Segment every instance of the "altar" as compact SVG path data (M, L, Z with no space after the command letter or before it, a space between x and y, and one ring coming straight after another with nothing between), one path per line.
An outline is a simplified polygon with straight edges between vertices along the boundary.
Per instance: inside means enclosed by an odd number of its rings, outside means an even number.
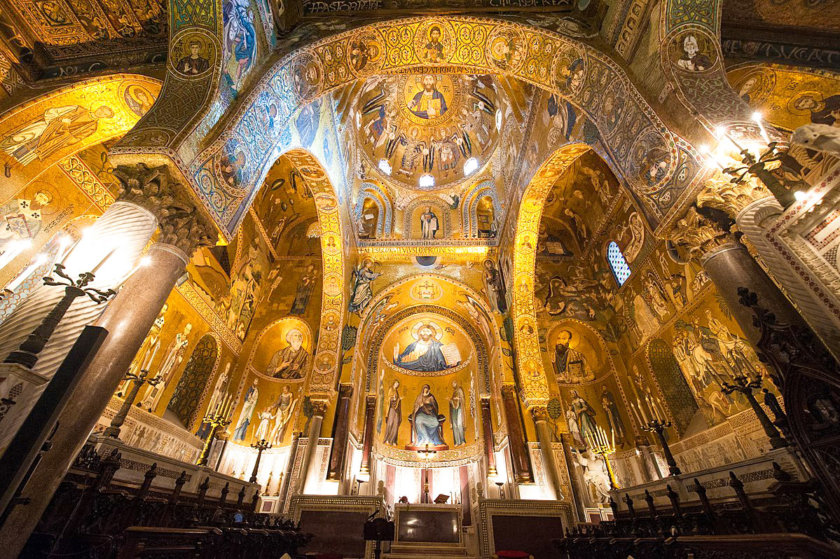
M395 505L395 544L408 543L430 543L463 545L462 526L462 510L461 505L433 504L399 504Z

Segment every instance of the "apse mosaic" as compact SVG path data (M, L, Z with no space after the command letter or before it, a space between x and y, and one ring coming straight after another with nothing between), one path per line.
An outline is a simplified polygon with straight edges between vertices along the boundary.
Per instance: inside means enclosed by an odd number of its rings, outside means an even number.
M416 451L428 448L441 452L440 460L457 460L477 451L474 447L479 434L477 404L479 381L472 342L459 325L442 315L418 311L390 326L379 347L378 372L373 388L377 396L376 421L377 452L393 460L416 460Z

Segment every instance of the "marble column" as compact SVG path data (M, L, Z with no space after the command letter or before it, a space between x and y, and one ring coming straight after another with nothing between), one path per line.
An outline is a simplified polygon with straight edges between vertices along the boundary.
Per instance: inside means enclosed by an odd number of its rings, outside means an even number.
M549 484L548 488L553 494L553 498L559 500L564 498L562 490L562 484L552 446L552 432L548 425L549 418L547 409L542 406L535 406L530 408L530 412L534 421L539 442L543 468L546 473L546 477Z
M309 423L308 438L305 453L301 467L301 474L298 493L302 494L306 492L307 486L310 482L310 478L318 474L313 470L317 467L314 463L322 426L323 420L327 410L329 402L325 400L316 399L312 399L311 402L313 413Z
M512 467L516 483L530 483L533 479L519 408L519 404L514 385L504 385L501 390L504 406L507 430L509 442L508 446L510 450Z
M802 318L776 285L767 275L745 246L732 233L726 217L715 219L705 217L692 207L669 234L669 239L680 249L687 251L688 256L697 258L705 272L727 304L728 308L750 342L754 344L760 339L760 331L753 323L753 311L740 304L738 288L744 287L757 294L760 306L774 313L780 322L804 325ZM735 212L739 206L731 205L731 211Z
M372 394L366 395L365 406L365 418L363 439L362 448L362 456L360 470L360 478L370 477L371 456L373 443L374 418L376 403L376 396Z
M486 460L487 462L487 474L489 478L496 478L497 472L495 450L495 444L492 426L491 407L489 398L482 398L480 402L483 434Z
M80 380L59 419L50 451L46 452L21 495L30 499L29 505L14 508L0 532L0 543L10 556L17 556L43 513L63 477L77 455L127 370L177 280L183 273L190 254L201 244L209 244L215 240L215 228L199 211L183 188L171 180L165 167L154 169L139 165L134 169L118 168L115 174L123 182L123 200L140 206L154 214L161 232L158 242L148 250L149 265L140 268L127 280L96 323L108 330L108 336L81 376Z
M341 480L344 471L345 461L347 449L350 421L349 416L350 402L353 390L352 385L346 384L342 384L339 388L339 393L337 405L334 434L328 474L328 480Z
M82 273L98 268L91 286L103 290L116 286L132 268L154 232L157 221L153 213L134 203L122 199L110 206L86 232L63 261L65 273L75 280ZM31 368L17 363L0 363L0 396L16 402L0 417L0 452L3 452L86 325L92 323L105 309L106 304L98 304L83 295L74 300L44 347L37 355L37 361ZM33 290L29 295L0 326L0 360L19 347L65 295L64 287L42 285ZM51 269L50 274L56 279L60 279Z

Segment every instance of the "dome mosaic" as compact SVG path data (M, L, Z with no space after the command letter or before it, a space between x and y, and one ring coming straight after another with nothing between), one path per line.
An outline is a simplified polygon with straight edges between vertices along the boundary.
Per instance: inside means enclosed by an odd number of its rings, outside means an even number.
M486 75L413 74L378 78L369 82L359 98L357 120L361 150L370 167L383 177L411 190L434 190L451 186L473 175L487 163L496 149L502 122L494 78Z

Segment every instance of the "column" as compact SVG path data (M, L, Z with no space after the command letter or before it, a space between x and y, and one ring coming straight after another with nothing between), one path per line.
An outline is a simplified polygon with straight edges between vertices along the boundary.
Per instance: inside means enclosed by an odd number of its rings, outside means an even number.
M483 436L484 440L485 454L487 462L487 477L492 478L497 476L496 460L495 453L495 443L493 434L492 423L490 399L485 397L481 399L480 403L481 411Z
M116 286L132 268L155 231L156 223L155 215L140 206L122 199L110 206L88 230L63 260L64 272L75 280L83 273L96 269L91 287L104 290ZM27 366L17 363L0 363L0 396L15 402L0 417L0 452L4 451L85 326L93 322L103 311L105 304L98 304L83 296L74 299L33 365ZM41 323L63 297L65 293L64 287L40 285L14 311L0 327L0 360L19 348L21 344ZM51 270L49 274L56 280L62 279Z
M337 406L333 441L329 467L328 480L340 480L343 475L346 455L349 431L349 414L350 402L352 394L352 385L346 384L342 384L339 388L339 393Z
M740 304L738 288L745 287L757 294L760 306L774 313L780 322L804 325L803 321L796 310L743 245L730 230L731 219L724 214L719 220L705 217L692 206L683 219L678 220L674 230L670 234L668 238L680 248L686 250L689 256L697 258L708 276L726 302L729 309L748 339L755 345L760 337L760 330L753 324L753 310ZM718 205L714 207L707 203L707 207L714 209L728 208L732 212L737 212L740 205Z
M82 376L59 420L50 451L44 454L21 496L31 499L28 505L15 507L0 533L0 545L11 556L17 556L43 513L57 487L80 450L125 373L178 278L183 275L189 256L197 246L215 241L215 227L199 211L183 187L171 180L165 167L154 169L140 165L132 168L118 168L116 174L124 186L123 200L143 207L154 214L161 231L158 242L148 250L149 265L138 269L126 282L117 295L108 305L96 324L105 328L109 334Z
M553 451L552 444L552 433L548 426L548 414L547 409L543 406L535 406L529 409L534 421L539 442L543 465L549 485L549 490L553 492L553 498L558 499L564 499L561 481Z
M311 399L311 403L313 410L313 414L310 420L307 445L301 468L301 475L298 493L305 493L310 476L316 475L313 471L313 464L317 449L324 417L329 404L327 400Z
M366 395L365 406L365 418L362 451L362 457L359 478L369 478L370 472L371 455L373 443L373 435L374 419L376 403L376 396L372 394Z
M501 390L504 406L512 467L517 483L527 483L533 480L519 408L519 404L514 385L504 385Z

